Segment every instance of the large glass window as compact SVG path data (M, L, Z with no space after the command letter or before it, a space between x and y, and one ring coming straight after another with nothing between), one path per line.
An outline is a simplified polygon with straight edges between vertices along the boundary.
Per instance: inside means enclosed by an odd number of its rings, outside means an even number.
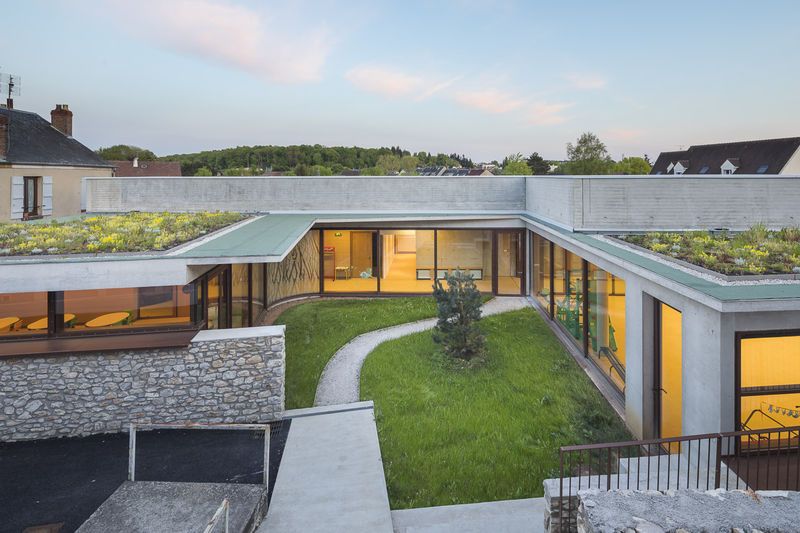
M381 292L398 293L428 293L432 292L434 269L434 230L381 230Z
M534 233L533 237L532 286L533 294L547 311L550 312L550 276L551 268L550 241Z
M208 277L206 298L207 302L207 329L224 329L228 327L227 280L227 270L223 269L215 274Z
M234 264L231 271L232 279L232 299L231 326L235 328L249 326L249 314L250 310L249 301L249 264Z
M519 231L499 231L497 234L497 290L498 294L518 295L522 293L522 288L524 264L524 256L523 233Z
M589 275L588 297L589 301L589 355L620 391L624 391L625 377L625 287L624 281L590 263L588 267Z
M324 292L348 292L357 293L378 291L378 272L377 231L371 230L325 230L323 235L324 273Z
M253 325L257 325L260 314L266 306L265 282L265 264L260 263L252 265L252 303Z
M26 293L0 294L0 337L23 336L33 334L42 334L48 332L48 298L46 292L28 292Z
M437 230L437 243L438 257L436 274L439 279L443 279L447 273L457 270L467 271L473 278L478 289L484 292L492 292L492 230Z
M752 430L800 425L800 335L746 338L740 339L740 371L741 375L740 422L743 429Z
M560 262L556 257L556 281L560 286L556 287L555 293L556 297L555 304L555 317L572 337L579 342L583 340L583 285L582 258L558 247L558 251L564 256Z
M191 324L191 308L194 298L192 284L183 287L174 286L68 291L63 292L64 320L64 332L93 331L100 331L108 329L127 329Z

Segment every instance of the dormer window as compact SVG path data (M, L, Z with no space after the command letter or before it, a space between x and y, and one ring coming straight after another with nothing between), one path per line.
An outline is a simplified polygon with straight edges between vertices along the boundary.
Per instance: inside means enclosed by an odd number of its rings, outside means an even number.
M765 174L768 169L769 165L760 165L756 172L758 174Z
M673 174L677 175L681 175L683 174L688 170L689 166L689 162L687 161L679 161L674 165L673 170Z
M721 166L721 174L726 175L730 175L734 174L739 167L739 159L737 158L726 159L726 160Z
M668 174L672 172L675 166L674 163L670 163L666 169Z

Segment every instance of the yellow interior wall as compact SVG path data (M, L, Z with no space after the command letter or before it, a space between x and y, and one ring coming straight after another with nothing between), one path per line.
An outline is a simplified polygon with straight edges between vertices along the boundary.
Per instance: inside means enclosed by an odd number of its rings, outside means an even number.
M749 396L742 396L741 401L741 423L747 422L747 427L752 430L771 428L782 426L791 427L800 425L800 393L794 394L784 394Z
M749 338L741 340L741 386L746 387L776 385L800 384L800 336L788 336L784 337Z
M661 437L668 437L682 435L682 332L681 313L665 304L661 304L661 385L665 392L661 392Z
M324 230L324 247L335 247L335 267L348 267L351 265L350 256L350 231L346 230ZM340 234L340 236L336 236L336 234Z
M484 279L491 279L491 233L483 230L440 230L437 237L438 259L438 267L443 268L462 268L466 269L477 268L482 268Z

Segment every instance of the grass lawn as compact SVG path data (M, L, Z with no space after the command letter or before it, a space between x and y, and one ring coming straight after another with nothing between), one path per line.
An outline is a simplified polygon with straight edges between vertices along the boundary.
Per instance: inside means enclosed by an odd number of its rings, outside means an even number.
M530 308L484 318L480 323L488 339L488 362L477 368L457 368L439 352L428 331L381 344L367 359L361 375L361 397L375 401L378 430L392 508L410 508L542 496L542 480L558 476L558 447L565 444L626 440L631 437L619 418L539 316Z
M432 317L436 315L435 303L432 297L410 297L404 298L370 299L334 299L309 302L288 309L279 316L275 323L286 325L286 409L309 407L313 405L317 384L326 364L336 351L356 336L373 330Z

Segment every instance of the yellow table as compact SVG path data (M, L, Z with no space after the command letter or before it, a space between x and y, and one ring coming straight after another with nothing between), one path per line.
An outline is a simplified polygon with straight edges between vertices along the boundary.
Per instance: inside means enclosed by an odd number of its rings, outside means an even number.
M8 330L21 320L19 317L5 317L0 319L0 331Z
M117 324L125 320L130 316L130 312L115 312L102 315L90 320L85 323L85 326L92 328L99 327L103 327Z
M29 324L28 323L27 329L32 330L43 330L48 329L48 318L44 317ZM64 323L69 322L75 318L75 315L70 313L64 313Z

